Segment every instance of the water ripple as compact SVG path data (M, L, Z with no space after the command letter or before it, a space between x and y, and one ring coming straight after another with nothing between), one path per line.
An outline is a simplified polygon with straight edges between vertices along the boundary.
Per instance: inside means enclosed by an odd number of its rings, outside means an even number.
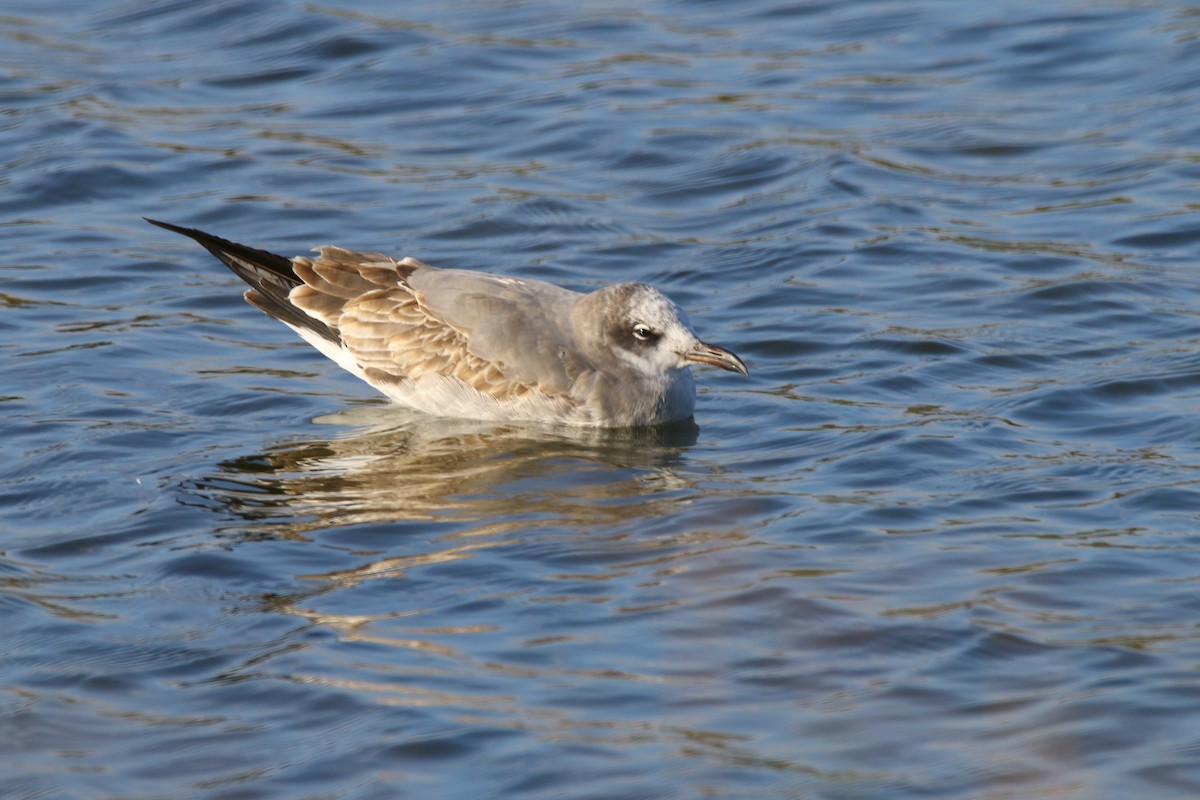
M1200 444L1193 415L1200 389L1200 286L1195 277L1195 13L1181 3L774 3L612 6L558 3L356 4L208 3L15 4L0 16L5 259L1 266L0 606L5 614L0 742L7 790L17 796L325 796L566 797L1191 797L1200 791L1194 734ZM750 377L703 373L695 424L654 431L593 433L428 420L390 408L241 301L235 279L183 242L164 241L140 219L157 215L291 255L325 242L560 282L581 289L617 280L650 280L677 298L706 336L746 357Z

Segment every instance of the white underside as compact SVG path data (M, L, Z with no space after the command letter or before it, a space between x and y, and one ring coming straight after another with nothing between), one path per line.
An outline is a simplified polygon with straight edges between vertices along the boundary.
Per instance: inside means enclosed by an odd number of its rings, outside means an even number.
M658 391L631 391L621 404L605 409L587 401L585 389L581 398L554 397L535 392L504 400L482 392L453 377L437 375L425 376L417 380L402 379L385 383L371 380L345 349L312 332L289 325L303 339L341 367L393 400L418 411L436 416L495 421L532 421L555 424L598 426L623 426L657 424L690 418L694 409L695 389L690 373L685 370L664 377ZM648 399L658 394L664 395L664 403L650 403Z

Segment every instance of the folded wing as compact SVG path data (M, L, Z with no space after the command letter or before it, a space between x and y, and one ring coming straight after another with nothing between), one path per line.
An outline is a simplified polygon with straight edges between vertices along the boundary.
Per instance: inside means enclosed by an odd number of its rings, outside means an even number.
M567 397L578 378L592 367L574 345L568 314L578 294L550 284L468 271L438 269L410 257L398 261L382 254L355 252L336 247L318 248L316 257L287 258L188 228L148 219L156 225L190 237L205 247L251 287L244 295L249 303L284 323L344 368L383 390L432 377L453 378L502 402L536 393L574 404Z

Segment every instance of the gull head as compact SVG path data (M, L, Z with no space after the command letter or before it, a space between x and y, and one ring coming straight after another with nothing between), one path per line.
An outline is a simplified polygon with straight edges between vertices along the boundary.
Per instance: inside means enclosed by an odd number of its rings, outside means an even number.
M655 288L641 283L624 283L605 287L585 296L582 301L588 312L590 337L619 362L649 376L661 376L684 369L693 363L702 363L747 375L748 371L741 359L729 350L701 341L694 331L685 313L673 302Z

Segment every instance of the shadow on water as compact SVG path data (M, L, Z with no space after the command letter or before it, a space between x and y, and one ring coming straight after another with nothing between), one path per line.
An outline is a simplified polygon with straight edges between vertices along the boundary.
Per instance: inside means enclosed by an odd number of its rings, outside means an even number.
M189 483L185 503L199 502L255 524L251 538L267 536L302 537L307 532L348 525L426 520L449 521L487 520L494 522L540 515L583 526L645 515L645 500L686 489L690 484L678 469L685 451L696 443L699 429L692 420L667 426L614 430L527 426L429 417L394 406L368 405L313 420L344 428L330 437L275 445L265 452L222 461L218 472Z

